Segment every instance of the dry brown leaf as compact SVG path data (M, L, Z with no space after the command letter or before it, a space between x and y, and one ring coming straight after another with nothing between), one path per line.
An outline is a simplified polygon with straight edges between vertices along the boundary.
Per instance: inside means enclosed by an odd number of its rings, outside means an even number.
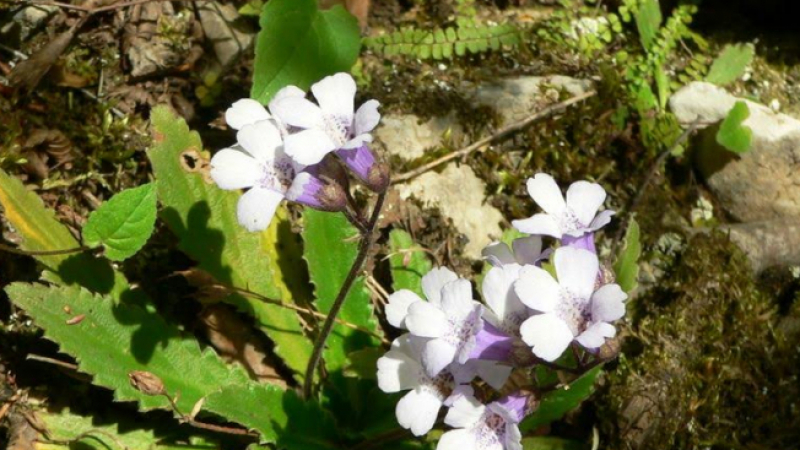
M327 9L337 5L343 5L352 15L356 17L362 30L366 29L368 25L368 19L370 8L371 0L320 0L319 5L321 9Z

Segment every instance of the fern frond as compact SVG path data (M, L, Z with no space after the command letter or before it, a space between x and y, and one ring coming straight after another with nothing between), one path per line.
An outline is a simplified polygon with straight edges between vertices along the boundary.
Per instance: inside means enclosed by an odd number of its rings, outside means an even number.
M388 56L398 55L415 57L421 59L433 59L437 60L448 59L469 54L478 54L517 46L521 41L520 30L512 24L502 24L494 26L467 26L449 27L445 29L426 30L409 27L381 36L364 38L364 45L372 51Z

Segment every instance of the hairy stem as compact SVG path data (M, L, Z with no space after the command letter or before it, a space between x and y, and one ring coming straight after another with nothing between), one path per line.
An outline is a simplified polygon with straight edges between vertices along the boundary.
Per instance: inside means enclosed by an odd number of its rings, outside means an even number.
M385 199L386 191L379 194L366 229L362 234L358 253L349 271L325 320L315 343L305 374L303 389L304 398L309 399L312 393L313 379L328 337L332 330L335 321L340 310L368 255L373 243L373 234Z

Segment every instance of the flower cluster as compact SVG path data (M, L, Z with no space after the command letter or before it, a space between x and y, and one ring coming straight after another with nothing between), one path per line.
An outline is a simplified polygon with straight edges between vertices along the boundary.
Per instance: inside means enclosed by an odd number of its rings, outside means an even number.
M228 190L249 189L239 200L237 211L238 221L250 231L263 230L268 226L279 204L284 199L325 211L343 211L346 206L347 177L336 158L343 163L369 188L380 193L388 186L388 173L384 165L378 162L368 146L372 139L370 132L376 127L380 119L377 100L369 100L355 111L354 102L357 84L349 74L339 73L326 77L310 87L316 103L307 99L305 92L294 86L288 86L279 91L266 108L255 100L245 99L237 101L226 111L226 120L229 126L237 131L237 144L217 152L211 160L210 176L220 188Z
M514 221L515 229L531 235L514 240L511 247L501 243L489 245L482 253L492 267L484 277L481 288L484 304L474 300L471 283L446 268L434 269L422 278L423 298L408 290L400 290L391 295L385 309L388 324L407 332L394 341L390 350L378 360L378 386L385 392L410 391L397 403L396 414L399 424L419 437L432 429L442 407L448 408L443 422L456 430L445 432L438 443L438 450L489 449L521 449L519 424L539 403L535 390L522 389L488 402L493 396L477 395L472 382L477 377L499 392L504 388L512 370L529 368L539 363L554 365L570 346L596 355L607 339L615 336L616 330L612 323L624 316L626 295L618 285L605 278L595 249L594 233L609 222L613 212L601 209L607 195L600 185L584 181L573 183L564 197L553 178L545 174L538 174L527 182L529 194L544 211L527 219ZM553 248L543 249L543 236L557 239Z

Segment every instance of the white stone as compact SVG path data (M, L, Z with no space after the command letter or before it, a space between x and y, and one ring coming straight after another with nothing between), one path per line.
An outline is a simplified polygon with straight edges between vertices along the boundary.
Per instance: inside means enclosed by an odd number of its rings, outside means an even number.
M420 123L419 118L414 115L387 115L382 118L380 127L375 131L375 136L385 147L387 152L392 155L398 156L406 160L413 160L424 155L426 151L440 146L442 138L448 132L457 135L461 135L461 128L458 124L454 115L450 115L442 117L435 117L425 122Z

